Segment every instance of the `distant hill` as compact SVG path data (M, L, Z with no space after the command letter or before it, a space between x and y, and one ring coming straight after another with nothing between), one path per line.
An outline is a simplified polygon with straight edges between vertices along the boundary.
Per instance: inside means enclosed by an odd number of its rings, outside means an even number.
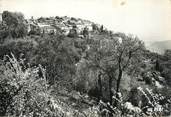
M156 52L162 54L163 54L166 49L171 49L171 40L167 40L163 41L157 41L150 43L147 47L148 49L154 52Z

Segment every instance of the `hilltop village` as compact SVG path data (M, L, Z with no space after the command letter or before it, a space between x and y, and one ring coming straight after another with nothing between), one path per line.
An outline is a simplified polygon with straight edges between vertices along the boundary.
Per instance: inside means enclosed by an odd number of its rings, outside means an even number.
M62 33L66 35L70 33L68 32L72 29L74 29L80 34L82 33L84 29L89 30L87 31L92 31L94 27L95 28L100 29L100 25L96 24L94 24L94 23L87 20L83 20L79 18L78 19L71 17L71 18L66 16L62 17L55 16L57 17L53 17L45 18L41 17L37 19L34 19L33 17L30 19L26 20L26 22L28 25L28 31L29 33L37 31L38 33L40 30L41 35L43 33L53 34Z

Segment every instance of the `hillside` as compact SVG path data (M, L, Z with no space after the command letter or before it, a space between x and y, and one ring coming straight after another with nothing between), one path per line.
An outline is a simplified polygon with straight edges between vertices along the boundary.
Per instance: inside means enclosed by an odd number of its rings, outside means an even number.
M136 36L119 32L119 34L108 30L103 26L83 19L66 17L43 17L36 19L32 18L26 20L22 14L5 11L3 21L0 26L0 78L0 116L31 117L124 117L129 117L133 116L137 117L166 116L171 115L171 98L170 93L171 89L170 85L171 83L170 70L171 66L170 62L171 51L167 51L166 55L160 55L147 50L142 40L141 40Z

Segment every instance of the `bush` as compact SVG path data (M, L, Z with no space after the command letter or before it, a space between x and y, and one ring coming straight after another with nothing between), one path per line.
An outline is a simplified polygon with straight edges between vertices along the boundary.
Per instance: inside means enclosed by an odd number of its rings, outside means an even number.
M97 116L96 110L90 109L84 112L78 112L59 100L53 98L51 94L51 88L48 86L47 81L45 75L45 71L46 71L40 64L39 67L25 67L25 65L23 65L23 60L17 60L12 53L10 58L10 56L5 56L5 59L1 61L0 68L1 75L0 76L0 97L1 95L0 102L0 110L1 108L0 115L2 116L6 115L16 117L24 117L22 116L31 117L65 117L88 116L92 117ZM42 72L42 76L39 75L39 72Z
M25 20L24 22L25 18L24 20L24 15L22 13L14 12L4 11L2 14L2 19L5 23L7 26L7 28L9 36L14 37L12 38L16 38L25 37L27 34L27 28Z
M68 36L69 37L74 38L78 37L78 33L76 27L72 27L74 28L70 29Z
M171 86L171 57L170 59L171 55L171 50L166 50L163 56L161 56L159 61L160 61L159 65L160 67L160 71L163 77L165 77L166 82L168 86Z
M21 55L22 53L23 57L27 59L28 62L31 58L32 58L35 51L37 47L38 43L36 41L29 39L15 39L17 40L12 39L8 39L1 45L0 46L0 58L2 59L4 55L10 55L8 54L13 53L18 59Z
M5 56L5 58L1 63L1 76L0 81L1 91L0 93L5 95L0 95L7 98L0 98L1 100L1 107L3 111L1 111L1 115L5 114L7 115L20 116L34 114L42 114L46 115L47 113L45 109L47 105L48 99L48 93L46 80L45 75L45 70L40 66L38 67L28 68L22 63L24 63L22 59L18 61L14 56L12 53L11 57L9 56ZM39 77L39 73L38 75L39 70L44 74L43 77Z
M3 43L6 37L8 37L8 35L7 26L3 23L0 22L0 43Z
M75 64L79 59L79 54L73 43L75 42L69 38L65 38L62 36L46 36L48 37L44 37L43 39L38 41L39 44L36 51L34 58L32 58L31 63L35 65L40 64L46 67L47 72L47 76L49 83L53 85L54 84L57 82L59 82L64 83L60 81L63 81L69 83L64 85L69 86L68 84L72 83L71 82L72 77L74 77L75 71Z

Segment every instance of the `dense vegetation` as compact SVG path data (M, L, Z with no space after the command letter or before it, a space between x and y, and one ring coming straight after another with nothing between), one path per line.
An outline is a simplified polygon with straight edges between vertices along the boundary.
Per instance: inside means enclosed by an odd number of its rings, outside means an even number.
M122 33L114 33L103 28L103 26L99 27L95 24L92 24L92 31L89 31L86 27L79 33L77 30L77 26L74 25L67 35L63 34L61 29L57 27L58 33L40 33L40 30L34 30L34 34L27 31L28 24L21 13L15 13L4 11L2 15L3 20L0 25L0 116L8 115L18 117L72 117L94 117L137 116L167 116L171 114L171 50L166 50L163 56L156 53L151 52L146 49L144 43L136 36L129 34L129 35ZM74 17L72 20L76 20Z

